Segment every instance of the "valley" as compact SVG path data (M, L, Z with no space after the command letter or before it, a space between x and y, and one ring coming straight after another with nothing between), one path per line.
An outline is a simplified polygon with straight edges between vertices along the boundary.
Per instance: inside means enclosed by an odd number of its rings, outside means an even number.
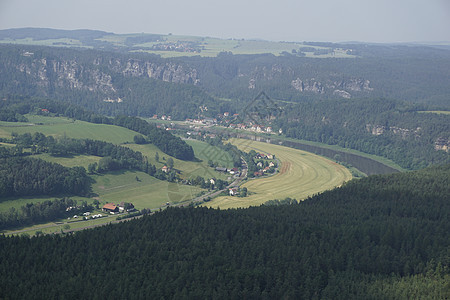
M448 44L332 42L275 42L261 40L144 33L119 34L97 30L63 30L40 28L0 29L0 299L89 299L93 298L166 299L448 299L450 277L449 250L450 240L450 48ZM153 10L145 14L151 20Z

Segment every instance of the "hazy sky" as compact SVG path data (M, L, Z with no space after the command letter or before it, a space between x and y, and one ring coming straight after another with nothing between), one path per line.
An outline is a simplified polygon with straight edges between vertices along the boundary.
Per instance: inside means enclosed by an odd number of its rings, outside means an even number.
M224 38L257 38L269 40L300 41L358 41L375 42L450 41L450 0L263 0L162 0L156 1L116 0L0 0L0 29L27 27L44 27L62 29L95 29L119 33L166 33L219 37Z

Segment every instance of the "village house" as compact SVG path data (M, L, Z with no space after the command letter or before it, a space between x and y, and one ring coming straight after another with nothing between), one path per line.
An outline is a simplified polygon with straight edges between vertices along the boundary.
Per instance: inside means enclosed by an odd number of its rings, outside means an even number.
M119 212L119 208L115 205L112 203L108 203L104 205L102 209L105 212L111 212L109 213Z
M263 176L263 173L260 171L256 171L255 173L254 171L254 176L257 177L259 176Z
M163 172L168 173L170 170L170 168L165 165L161 168L162 173Z
M123 211L130 212L135 210L135 209L134 205L132 203L128 203L122 202L118 205L119 211L120 212L125 212Z
M232 196L238 195L239 193L237 188L229 188L229 195Z
M210 184L215 185L215 179L213 178L210 179Z

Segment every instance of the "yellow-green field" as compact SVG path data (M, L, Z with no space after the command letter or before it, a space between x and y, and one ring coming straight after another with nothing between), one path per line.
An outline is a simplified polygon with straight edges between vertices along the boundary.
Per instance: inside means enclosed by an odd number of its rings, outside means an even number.
M430 113L437 114L450 115L450 111L419 111L419 113Z
M226 196L218 197L207 204L211 207L230 208L256 206L262 204L268 200L279 199L283 199L289 197L299 200L323 191L328 190L341 185L352 178L350 171L344 167L325 158L303 151L286 147L259 142L239 139L233 139L232 143L236 145L242 150L247 152L253 149L258 152L273 154L282 162L281 167L278 174L270 177L251 180L241 186L247 188L251 195L244 198Z

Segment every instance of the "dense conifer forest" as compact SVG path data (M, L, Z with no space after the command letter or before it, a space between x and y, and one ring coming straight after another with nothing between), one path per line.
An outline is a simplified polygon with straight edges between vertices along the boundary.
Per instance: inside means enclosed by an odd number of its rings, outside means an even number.
M287 205L272 205L225 211L205 208L170 208L150 216L120 224L107 226L64 236L18 237L0 237L0 297L10 299L53 298L140 298L293 299L308 298L321 299L446 299L450 294L449 283L450 278L449 259L450 165L412 172L373 176L349 182L342 187L310 198L302 202L284 201Z

